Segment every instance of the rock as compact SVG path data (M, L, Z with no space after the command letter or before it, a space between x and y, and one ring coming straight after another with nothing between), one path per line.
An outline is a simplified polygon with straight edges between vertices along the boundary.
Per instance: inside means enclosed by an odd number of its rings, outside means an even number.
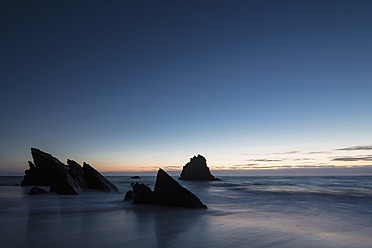
M189 162L184 166L179 179L182 180L199 180L208 181L219 180L212 175L208 167L207 166L206 160L203 156L199 154L197 157L195 155L192 159L191 157Z
M28 185L51 186L50 191L60 194L78 194L79 190L79 187L67 173L67 169L66 165L61 162L50 154L43 152L38 149L32 148L31 151L34 162L35 163L29 162L30 169L25 172L26 174L21 184L23 186Z
M89 187L85 179L83 170L81 166L76 162L72 160L68 159L67 162L68 167L67 167L69 171L68 172L74 181L82 188L89 188Z
M135 183L133 186L133 204L149 204L153 203L154 199L153 198L153 193L150 187L149 187L144 184Z
M157 175L156 183L154 190L155 203L163 205L167 205L171 206L191 208L207 208L207 206L202 203L199 198L187 189L183 187L163 170L159 168Z
M134 194L135 193L131 190L127 191L126 193L123 201L133 200Z
M54 192L61 195L77 195L82 189L76 181L72 178L70 174L68 174L66 170L60 174L56 181L53 181L50 187L50 192Z
M30 192L26 194L30 195L34 195L47 193L47 191L45 191L45 190L38 187L34 187L29 191Z
M89 188L108 192L118 192L118 190L114 184L113 184L103 176L96 170L88 164L84 162L83 167L84 177L87 183Z
M33 163L29 161L29 165L30 169L25 171L24 179L21 184L22 186L29 185L50 186L53 182L57 180L60 172L65 170L65 165L57 159L50 154L40 151L39 149L31 148L31 152L34 162Z
M95 189L112 192L113 191L118 191L116 187L91 166L87 165L85 170L77 163L72 160L67 160L68 165L64 164L50 154L46 153L35 148L31 148L31 151L34 163L29 161L29 170L26 170L24 178L21 184L22 186L29 185L50 186L50 191L59 194L78 194L81 190L90 189Z
M199 198L192 193L190 191L183 187L163 170L159 168L157 175L156 183L155 185L154 192L151 191L151 188L143 184L136 183L132 185L133 189L133 192L129 191L126 194L124 200L131 199L133 196L133 204L149 204L153 203L161 205L190 208L200 208L204 209L208 207L202 203Z
M140 177L138 176L132 176L131 179L140 179Z

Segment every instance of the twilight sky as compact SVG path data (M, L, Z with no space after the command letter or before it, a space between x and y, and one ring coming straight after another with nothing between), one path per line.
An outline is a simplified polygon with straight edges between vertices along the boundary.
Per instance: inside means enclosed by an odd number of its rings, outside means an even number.
M372 173L372 1L343 0L275 1L93 1L31 1L6 0L0 2L0 79L1 85L0 104L0 173L23 172L27 167L27 160L31 160L30 148L35 147L52 154L64 162L70 157L80 163L86 161L101 171L151 171L161 167L167 170L179 170L194 155L201 154L206 156L210 169L231 171L291 168L315 171L344 170L348 172Z

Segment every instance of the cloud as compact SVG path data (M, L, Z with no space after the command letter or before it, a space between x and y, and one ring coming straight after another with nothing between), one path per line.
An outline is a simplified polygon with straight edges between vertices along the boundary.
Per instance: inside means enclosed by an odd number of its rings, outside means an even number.
M289 151L289 152L275 153L271 153L274 154L278 155L283 154L292 154L299 153L299 151Z
M300 159L295 159L292 161L305 161L314 160L316 159L310 158L298 158Z
M323 154L332 153L328 151L315 151L306 153L307 154Z
M268 159L264 158L266 159L254 159L246 160L246 161L261 162L280 162L284 160L282 159Z
M169 165L171 166L164 166L164 169L167 170L182 170L182 166L173 166Z
M282 155L291 154L300 153L300 151L290 151L286 152L272 153L268 153L254 154L250 154L248 153L242 155L250 156L265 155Z
M372 161L372 154L371 156L367 156L351 157L341 157L333 158L332 161Z
M372 150L372 146L352 146L354 147L350 147L337 149L335 150L347 151L362 150Z
M233 167L249 167L256 166L259 164L255 164L253 163L251 164L247 164L237 165L233 165Z

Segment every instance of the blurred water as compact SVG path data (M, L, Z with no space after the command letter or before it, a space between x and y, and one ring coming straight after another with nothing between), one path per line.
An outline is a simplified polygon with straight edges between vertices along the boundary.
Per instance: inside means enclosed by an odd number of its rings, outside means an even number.
M208 206L208 210L193 210L147 205L134 205L122 201L125 193L133 182L142 182L153 188L156 177L143 177L139 180L128 177L107 177L119 188L120 192L111 194L95 192L86 193L76 196L63 196L51 194L32 196L26 195L30 187L13 186L21 183L22 177L0 177L0 231L2 247L65 247L69 246L98 247L223 247L231 246L238 247L372 247L372 177L221 177L222 181L202 182L178 181L185 187L194 193Z

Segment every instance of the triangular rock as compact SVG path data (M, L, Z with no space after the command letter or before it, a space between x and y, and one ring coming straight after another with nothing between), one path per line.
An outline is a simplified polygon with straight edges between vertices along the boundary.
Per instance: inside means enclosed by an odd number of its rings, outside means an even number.
M110 192L118 192L118 190L114 184L113 184L103 176L96 170L91 166L88 164L84 162L83 167L84 177L87 183L89 188L99 190Z
M199 198L187 189L182 186L162 169L158 169L157 177L155 186L154 191L155 202L162 205L167 205L180 207L195 208L208 208L200 200Z

